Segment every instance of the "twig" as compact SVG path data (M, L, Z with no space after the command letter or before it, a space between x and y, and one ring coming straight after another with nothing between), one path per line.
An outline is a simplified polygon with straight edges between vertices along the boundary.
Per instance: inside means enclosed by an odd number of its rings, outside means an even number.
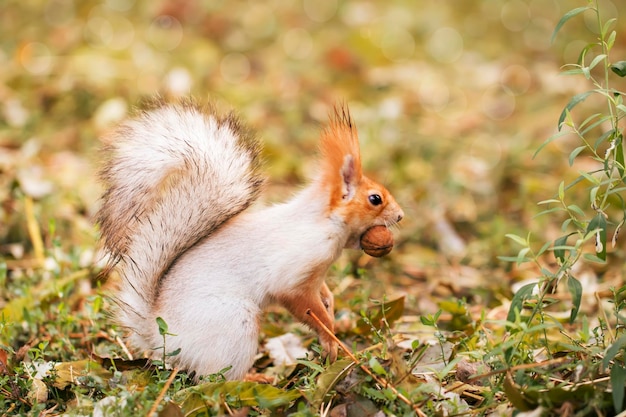
M305 312L327 333L350 358L357 365L367 374L371 377L379 384L390 389L400 400L410 406L419 417L426 417L426 415L421 411L417 405L412 402L396 389L390 382L383 378L378 376L371 371L357 359L345 345L334 334L331 330L327 328L323 322L309 309Z
M594 292L594 296L598 305L598 309L600 312L605 322L607 330L609 334L611 343L613 343L616 339L615 335L612 330L606 312L602 306L602 302L600 298L600 294L598 292Z
M33 199L29 196L24 197L24 205L27 227L30 237L36 261L37 261L41 267L45 261L44 246L39 225L35 216L34 212Z
M133 360L134 359L133 356L126 346L123 341L119 336L120 335L116 335L115 338L116 343L120 346L129 359L129 360Z
M478 375L473 376L466 381L468 382L472 382L476 380L511 371L514 371L524 369L531 369L540 367L560 364L568 361L569 359L565 357L560 357L562 358L558 358L535 363L531 363L518 365L511 367L507 367L502 369L498 369L490 372Z
M164 398L166 393L178 372L178 368L174 368L171 374L158 396L154 403L147 414L148 417L151 417L156 411L160 403L163 399Z

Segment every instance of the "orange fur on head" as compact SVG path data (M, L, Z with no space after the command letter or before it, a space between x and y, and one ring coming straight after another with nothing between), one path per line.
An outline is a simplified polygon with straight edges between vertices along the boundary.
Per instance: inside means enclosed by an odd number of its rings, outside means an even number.
M338 206L342 199L350 198L361 179L362 173L359 144L357 131L346 104L336 104L330 116L329 126L322 132L320 147L323 159L321 168L322 172L322 183L325 188L331 191L330 196L330 210Z

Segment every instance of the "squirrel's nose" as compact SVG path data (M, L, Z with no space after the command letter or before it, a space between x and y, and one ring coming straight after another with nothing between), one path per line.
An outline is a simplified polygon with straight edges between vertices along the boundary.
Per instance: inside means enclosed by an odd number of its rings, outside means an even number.
M403 211L400 211L400 212L397 217L397 221L395 222L397 222L401 221L404 215Z

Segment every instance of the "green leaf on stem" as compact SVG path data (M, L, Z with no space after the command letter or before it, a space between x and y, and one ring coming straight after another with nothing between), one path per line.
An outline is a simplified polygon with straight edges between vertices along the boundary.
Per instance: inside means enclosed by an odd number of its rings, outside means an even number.
M601 32L602 38L606 37L605 36L608 32L611 26L614 25L617 20L616 18L611 18L606 21L602 27Z
M605 54L600 54L594 58L588 68L591 70L592 69L599 63L603 60L607 58L607 55Z
M582 13L591 8L590 6L586 6L582 7L576 8L568 12L560 19L555 28L551 37L551 43L553 42L558 32L565 23L572 18Z
M156 320L158 326L159 332L160 335L164 335L168 334L168 326L164 319L160 317L157 317Z
M507 234L504 236L512 240L522 246L526 247L529 245L528 240L521 237L517 235L513 234Z
M565 262L565 255L567 240L570 235L571 237L571 233L560 237L554 241L554 250L553 248L554 255L556 259L563 263Z
M603 367L608 369L609 364L622 349L626 349L626 334L622 334L612 345L607 348L603 360Z
M524 303L532 295L534 288L539 284L535 283L531 283L523 286L517 291L511 301L510 307L507 316L507 321L511 322L515 321L516 314L522 311Z
M610 379L612 391L613 404L615 412L618 413L623 410L624 397L626 382L626 368L615 362L612 367L610 374Z
M581 73L584 73L584 69L585 59L587 55L587 53L595 47L597 46L596 43L589 43L582 49L577 61L578 65L581 69Z
M611 50L614 44L616 37L616 32L614 29L609 36L606 43L607 47L607 50Z
M561 130L563 122L564 122L568 112L572 110L575 106L586 99L590 95L594 92L592 91L588 91L576 95L572 97L572 98L565 107L561 114L559 118L558 125L558 129Z
M561 181L558 187L558 197L560 201L563 201L564 199L565 188L564 181Z
M611 65L611 70L616 74L621 77L625 77L626 75L626 61L620 61Z
M615 159L617 163L617 168L621 178L624 178L625 168L624 152L623 145L623 137L620 132L615 139L617 142L615 152Z
M584 145L576 148L570 153L569 158L569 165L572 166L576 157L584 150L586 149L586 146Z
M576 318L580 308L582 297L582 293L583 291L581 283L574 277L570 275L568 278L568 289L572 298L572 308L570 316L570 325L574 322Z
M587 234L597 229L596 240L596 253L597 257L603 261L606 261L606 253L607 225L606 218L602 213L598 213L590 222L587 228Z

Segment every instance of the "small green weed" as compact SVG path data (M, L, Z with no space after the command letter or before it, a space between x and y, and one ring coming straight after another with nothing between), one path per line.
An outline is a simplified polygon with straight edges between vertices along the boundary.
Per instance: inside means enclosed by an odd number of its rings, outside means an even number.
M546 208L540 215L562 215L561 236L543 244L537 249L530 236L507 235L522 248L515 257L502 258L519 264L532 263L540 273L539 279L520 288L513 297L507 318L510 337L508 343L500 345L496 351L507 371L502 387L518 410L531 409L539 405L549 407L558 404L578 404L581 413L612 408L616 414L624 410L625 354L625 337L622 311L624 304L619 295L624 293L626 287L611 290L609 301L614 305L611 317L604 317L590 333L585 316L576 336L569 333L580 325L578 320L583 296L583 286L576 276L581 263L605 264L610 254L609 246L615 247L619 232L626 219L626 182L622 123L626 110L623 100L625 93L614 88L614 76L623 77L626 61L612 62L610 57L617 35L615 28L616 19L603 20L598 1L589 1L588 5L571 10L562 17L553 32L553 40L568 21L584 13L593 14L598 39L581 49L577 64L566 64L564 75L581 77L592 86L590 90L574 95L566 105L558 120L558 133L547 140L537 152L565 135L574 135L582 144L571 151L568 159L571 167L580 158L590 159L597 168L589 171L579 171L579 175L572 183L561 182L555 197L538 203ZM569 296L569 315L566 320L555 315L562 303L556 293L564 285ZM586 99L599 99L593 104L604 103L604 111L593 110L591 115L574 113ZM551 364L551 372L542 372L540 368L532 368L532 373L523 371L524 365L537 361L537 350L545 362ZM583 187L587 190L587 201L572 203L574 191ZM565 392L572 394L568 400L564 398ZM610 375L608 381L602 375Z

